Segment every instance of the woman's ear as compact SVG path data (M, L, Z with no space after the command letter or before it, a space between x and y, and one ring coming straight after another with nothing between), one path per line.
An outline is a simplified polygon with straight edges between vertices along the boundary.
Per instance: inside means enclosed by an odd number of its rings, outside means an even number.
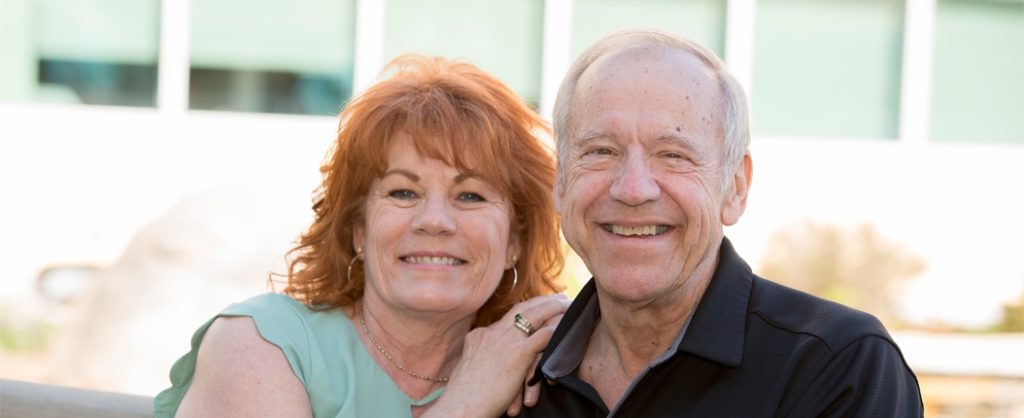
M505 269L507 270L512 268L517 262L520 258L520 250L519 235L516 231L512 231L510 235L509 243L506 254L506 258Z
M353 228L352 237L352 244L354 249L356 253L356 257L362 257L365 240L364 230L362 224L357 223Z

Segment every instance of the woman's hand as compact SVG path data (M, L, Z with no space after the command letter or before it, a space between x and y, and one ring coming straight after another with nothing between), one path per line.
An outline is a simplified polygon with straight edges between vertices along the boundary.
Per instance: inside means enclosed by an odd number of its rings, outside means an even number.
M511 417L517 416L521 410L523 406L531 407L535 405L539 398L540 387L539 383L530 386L528 383L542 356L542 353L538 353L535 358L531 366L527 371L521 392L515 396L511 404L507 409L505 413ZM559 314L558 316L554 317L550 320L556 327L563 315Z
M511 415L518 414L522 404L525 387L525 396L528 406L536 403L539 386L528 387L524 385L539 358L539 354L546 346L558 322L571 302L564 295L556 294L537 297L517 304L503 317L492 325L475 329L466 335L462 356L452 375L444 393L423 417L458 416L462 417L477 416L495 417L507 411ZM515 326L515 314L520 315L532 324L530 335Z

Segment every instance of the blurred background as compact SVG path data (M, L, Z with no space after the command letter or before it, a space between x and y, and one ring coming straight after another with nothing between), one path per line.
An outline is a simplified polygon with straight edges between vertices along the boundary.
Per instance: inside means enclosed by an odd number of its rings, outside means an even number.
M1024 0L253 0L0 0L0 319L0 377L150 395L167 386L171 362L186 352L194 328L228 304L271 289L267 274L284 272L284 255L311 220L312 193L320 181L318 169L336 132L336 115L350 97L370 84L384 63L400 53L417 52L466 59L497 75L548 118L559 81L574 57L597 37L624 26L651 26L693 37L719 54L746 88L751 103L755 178L746 215L726 232L758 274L876 314L887 324L921 382L929 417L1024 417ZM590 276L574 256L564 274L570 295Z

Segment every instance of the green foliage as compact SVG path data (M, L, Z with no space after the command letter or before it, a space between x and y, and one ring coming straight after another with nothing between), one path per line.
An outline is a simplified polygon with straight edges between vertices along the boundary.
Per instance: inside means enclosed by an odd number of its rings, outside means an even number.
M55 334L57 329L54 325L40 321L35 321L25 324L17 324L4 317L0 317L0 351L5 352L31 352L40 351L44 349Z
M1023 291L1017 301L1003 305L1003 315L1000 321L989 330L992 332L1004 332L1019 333L1024 332L1024 293Z

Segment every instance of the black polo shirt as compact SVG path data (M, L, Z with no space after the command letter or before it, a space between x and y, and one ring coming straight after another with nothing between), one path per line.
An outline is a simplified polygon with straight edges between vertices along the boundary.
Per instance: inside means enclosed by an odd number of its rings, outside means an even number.
M519 414L524 417L922 417L923 409L917 380L881 323L871 315L791 289L754 275L748 265L737 255L726 238L720 249L718 268L694 314L680 332L675 344L634 381L618 405L606 406L594 388L577 377L577 371L600 312L592 279L580 292L556 330L533 377L554 380L554 384L542 383L538 405Z

